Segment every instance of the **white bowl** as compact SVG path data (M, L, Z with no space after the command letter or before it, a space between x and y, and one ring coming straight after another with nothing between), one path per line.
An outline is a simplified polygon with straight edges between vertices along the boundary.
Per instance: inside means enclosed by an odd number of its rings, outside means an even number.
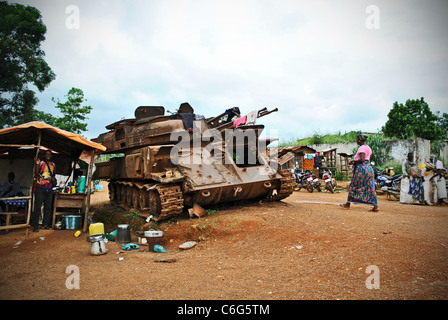
M151 230L147 231L144 231L144 236L147 237L159 237L163 236L163 231L160 231Z

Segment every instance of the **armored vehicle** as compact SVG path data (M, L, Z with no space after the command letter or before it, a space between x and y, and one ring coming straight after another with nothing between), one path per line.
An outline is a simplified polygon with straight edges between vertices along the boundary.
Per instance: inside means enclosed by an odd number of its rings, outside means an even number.
M121 120L107 126L108 131L93 140L107 147L106 153L113 154L109 161L96 163L95 179L109 179L109 195L111 202L129 208L134 208L144 217L150 217L157 221L179 214L196 205L203 206L246 199L265 199L275 201L288 197L295 189L291 174L286 170L278 170L277 155L265 147L275 139L259 137L265 126L257 123L258 119L278 110L269 111L265 108L241 116L237 107L228 109L220 115L209 118L194 113L194 109L187 103L183 103L175 113L166 114L163 106L140 106L135 111L135 118Z

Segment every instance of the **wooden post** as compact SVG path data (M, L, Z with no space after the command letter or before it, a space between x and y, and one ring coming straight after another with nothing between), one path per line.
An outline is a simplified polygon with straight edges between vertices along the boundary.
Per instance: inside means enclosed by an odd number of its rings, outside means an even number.
M28 212L26 224L30 226L30 221L31 215L34 209L34 192L33 194L35 184L36 182L36 165L41 145L41 143L42 133L40 129L38 132L38 142L36 148L36 152L35 156L33 160L33 178L32 180L33 182L29 189L30 201L29 199L30 202L28 206ZM27 232L28 234L28 230L27 228Z
M95 151L93 148L93 150L88 169L86 185L87 189L87 196L85 209L84 218L83 228L83 232L87 232L87 218L90 207L91 184L91 180L93 172L93 167L95 159Z

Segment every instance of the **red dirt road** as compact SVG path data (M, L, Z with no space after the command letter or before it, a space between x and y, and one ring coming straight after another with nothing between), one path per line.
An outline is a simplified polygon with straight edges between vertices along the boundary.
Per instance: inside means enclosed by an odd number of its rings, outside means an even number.
M25 230L16 230L0 236L0 299L141 299L194 300L205 299L248 300L355 299L448 299L448 206L441 207L405 205L379 197L380 213L368 212L369 206L355 205L349 210L343 210L337 204L346 201L347 191L334 194L315 192L311 194L302 189L280 203L254 203L221 207L219 211L201 219L185 219L158 225L165 233L163 247L171 251L167 253L150 253L144 245L138 250L120 253L121 244L107 242L108 253L101 256L90 256L90 243L86 241L86 233L76 238L73 231L44 230L25 236ZM76 266L79 271L79 289L67 289L66 282L71 273L66 273L68 266ZM107 190L93 194L92 202L93 208L107 205ZM182 251L177 248L181 243L192 240L199 242L194 248ZM154 257L169 257L177 259L172 263L154 262ZM379 289L369 289L365 282L378 285ZM21 239L21 245L13 247ZM368 276L377 276L374 281Z

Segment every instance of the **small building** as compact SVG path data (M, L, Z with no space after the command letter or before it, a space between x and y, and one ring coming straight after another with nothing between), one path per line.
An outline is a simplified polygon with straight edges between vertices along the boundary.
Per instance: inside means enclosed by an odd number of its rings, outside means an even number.
M283 147L278 149L278 162L281 169L293 169L297 166L301 171L312 170L314 166L314 157L316 150L307 146L291 146L289 147Z

